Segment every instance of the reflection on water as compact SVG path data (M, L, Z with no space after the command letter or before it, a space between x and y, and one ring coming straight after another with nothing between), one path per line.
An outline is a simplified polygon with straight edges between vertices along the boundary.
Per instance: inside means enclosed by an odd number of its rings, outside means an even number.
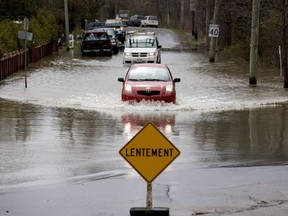
M137 112L109 114L104 112L88 111L77 109L50 108L7 101L0 99L0 173L1 177L0 187L16 184L35 184L35 181L46 182L81 176L87 176L110 171L110 175L114 175L127 166L118 153L119 149L130 139L149 121L154 123L172 142L181 152L181 156L173 163L196 167L201 166L235 166L258 165L280 163L288 163L288 131L287 127L288 117L288 109L286 104L270 107L249 110L208 113L180 112Z
M178 134L174 128L175 124L175 113L153 113L155 112L149 113L139 113L135 112L133 113L126 113L121 116L124 132L123 130L123 134L128 137L126 138L129 140L143 127L149 122L153 123L157 128L167 134L177 135Z
M267 159L273 159L276 157L280 160L287 161L288 157L288 144L287 140L288 136L287 125L288 120L287 117L287 107L283 105L284 106L278 106L273 109L263 109L258 112L254 110L249 111L249 126L250 150L251 154L258 155L263 155Z
M53 55L29 67L28 88L24 89L24 78L21 72L0 83L0 188L15 184L35 184L35 182L47 182L84 176L90 179L97 179L103 173L108 176L118 175L127 165L117 151L149 121L153 122L182 153L172 165L182 165L195 167L259 165L275 163L288 163L287 116L287 91L282 88L283 84L278 71L259 69L259 85L255 88L248 87L248 74L249 64L226 59L211 65L205 56L195 52L162 51L162 61L169 66L174 76L181 78L181 83L177 84L177 100L175 104L145 102L132 105L121 101L121 86L116 79L125 75L127 67L122 64L122 53L107 58L93 57L83 58L80 53L66 51L58 55Z
M29 184L36 181L45 182L82 175L86 175L118 169L119 159L118 152L113 150L120 148L121 139L117 140L118 129L113 118L109 115L80 110L70 109L56 109L37 106L6 101L0 99L0 165L0 185L13 184Z
M246 110L244 111L231 111L206 114L195 120L191 125L193 129L191 136L192 143L188 144L192 146L192 157L194 157L198 160L208 162L212 165L231 165L233 164L244 165L280 163L286 163L288 160L288 131L287 124L288 120L287 115L287 105L280 105L275 107ZM189 148L186 143L185 147L189 152ZM180 131L185 130L185 128L180 128Z

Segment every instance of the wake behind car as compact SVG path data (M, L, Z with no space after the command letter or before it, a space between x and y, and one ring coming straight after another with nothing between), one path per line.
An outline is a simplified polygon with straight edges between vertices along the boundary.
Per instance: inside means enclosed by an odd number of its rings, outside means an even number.
M180 78L173 78L172 74L170 70L167 65L163 64L132 64L129 68L126 74L125 78L118 78L118 81L123 83L122 91L121 95L122 101L134 101L139 102L143 100L156 101L162 101L170 103L170 102L175 103L176 97L175 83L180 82Z
M137 31L128 35L130 35L131 36L127 36L127 41L126 39L125 46L123 56L123 62L124 64L137 63L161 63L161 50L162 46L160 45L157 37L155 33L153 32L137 32Z
M85 55L91 53L104 53L110 55L112 55L112 45L108 34L104 29L97 29L99 28L88 31L87 30L84 34L83 40L81 44L81 49L82 55Z

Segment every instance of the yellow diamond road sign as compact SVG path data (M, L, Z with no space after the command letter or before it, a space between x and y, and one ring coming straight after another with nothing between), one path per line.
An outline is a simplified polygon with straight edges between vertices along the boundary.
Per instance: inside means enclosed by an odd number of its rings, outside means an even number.
M167 139L155 125L149 122L119 151L120 155L145 179L149 184L175 159L180 155L180 151Z

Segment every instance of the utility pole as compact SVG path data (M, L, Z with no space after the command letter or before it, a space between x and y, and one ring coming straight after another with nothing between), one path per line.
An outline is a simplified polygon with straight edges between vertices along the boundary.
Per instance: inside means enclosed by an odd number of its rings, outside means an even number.
M251 85L255 85L257 84L257 80L256 76L257 72L257 65L258 49L259 29L259 24L260 4L260 0L253 0L252 11L252 15L251 32L251 36L250 55L250 65L249 69L250 71L249 84Z
M282 58L282 66L284 78L284 88L288 88L288 73L287 56L287 36L286 29L287 31L286 22L286 12L285 7L286 9L287 0L282 0L282 11L283 9L282 16L283 27L282 34L282 47L281 45L283 55L280 56L284 56Z
M206 0L206 22L205 20L206 24L206 48L208 51L209 47L209 31L210 17L209 0Z
M217 42L218 38L216 37L212 37L210 40L209 58L209 62L215 62L215 58L216 52ZM220 0L215 0L215 5L214 9L213 22L212 24L218 24L219 20L219 10Z
M64 4L65 20L65 29L66 43L67 51L69 51L70 50L69 45L69 24L68 9L68 5L67 0L64 0Z

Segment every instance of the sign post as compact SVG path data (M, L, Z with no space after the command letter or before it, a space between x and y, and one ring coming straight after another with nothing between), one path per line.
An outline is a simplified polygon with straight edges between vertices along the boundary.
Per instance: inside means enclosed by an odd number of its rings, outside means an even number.
M216 24L210 24L209 27L209 37L211 38L210 42L209 57L209 62L215 62L215 57L217 42L217 40L219 36L219 26Z
M33 33L29 32L28 33L28 28L29 22L28 18L25 17L24 20L24 31L18 31L18 38L21 39L25 40L24 51L25 49L25 88L27 88L27 69L28 61L27 52L28 54L27 49L27 40L32 41L33 37Z
M139 215L143 215L157 213L157 215L169 216L169 208L161 207L153 208L152 195L152 183L155 178L170 164L180 155L180 151L167 139L155 125L149 122L123 147L119 151L120 155L146 180L147 184L146 208L139 207L135 207L130 209L130 216Z
M146 203L146 207L147 209L151 209L153 208L152 204L153 206L152 190L152 183L147 183L147 194Z

